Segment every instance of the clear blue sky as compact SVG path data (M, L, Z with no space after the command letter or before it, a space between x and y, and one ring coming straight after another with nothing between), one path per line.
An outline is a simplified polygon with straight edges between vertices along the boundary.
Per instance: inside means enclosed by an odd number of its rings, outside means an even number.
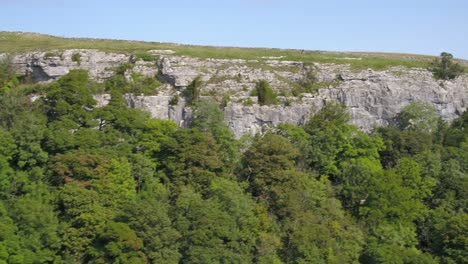
M110 1L94 0L0 0L0 30L36 32L68 37L88 37L139 40L210 45L307 49L313 50L350 51L381 51L437 55L443 51L451 52L455 57L468 59L468 0L340 0L324 0L320 1L306 0L188 0L116 0Z

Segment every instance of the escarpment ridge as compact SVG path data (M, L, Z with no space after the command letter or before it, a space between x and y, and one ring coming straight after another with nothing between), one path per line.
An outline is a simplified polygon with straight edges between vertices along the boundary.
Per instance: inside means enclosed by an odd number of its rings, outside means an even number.
M304 124L310 115L331 101L338 101L347 106L352 118L352 123L362 130L369 131L375 126L384 126L392 123L404 107L412 102L423 101L433 105L442 119L448 121L453 120L466 110L468 105L468 77L466 73L452 80L436 80L424 66L424 59L408 64L404 59L400 65L390 58L385 66L374 64L369 61L369 67L365 67L366 56L322 54L314 59L305 54L301 61L300 51L293 51L299 54L296 60L291 54L292 50L283 54L273 50L271 56L259 51L257 56L240 52L238 58L233 58L235 52L223 57L216 53L211 58L206 51L202 56L191 55L182 49L177 50L176 46L163 45L157 49L148 49L139 52L119 50L91 49L53 49L45 51L22 51L0 55L9 59L17 73L30 75L37 82L49 82L57 79L74 69L86 69L93 80L102 82L111 77L119 66L126 65L124 76L130 81L138 76L158 79L161 84L151 95L143 94L127 94L126 98L131 107L140 108L150 112L153 117L173 120L183 127L190 122L190 109L184 100L183 91L198 77L202 84L199 88L201 97L211 97L223 104L226 122L238 137L246 133L257 133L267 126L273 126L283 123ZM255 87L259 80L266 80L278 97L277 104L265 105L258 105ZM95 97L100 105L106 104L110 96L98 93ZM172 99L176 96L181 99L176 102Z

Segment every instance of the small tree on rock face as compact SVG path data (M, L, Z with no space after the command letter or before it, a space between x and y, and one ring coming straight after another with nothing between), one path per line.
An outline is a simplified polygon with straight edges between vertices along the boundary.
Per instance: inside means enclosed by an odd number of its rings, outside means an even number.
M257 94L258 98L258 101L260 105L267 105L274 104L276 101L276 95L271 89L267 81L263 80L260 80L256 85Z
M431 64L429 68L429 69L433 74L436 79L447 80L454 79L458 76L463 73L464 69L460 64L452 62L453 56L451 53L442 52L439 59L435 59Z
M404 130L417 131L429 133L435 130L439 119L437 115L436 109L430 104L426 102L422 101L416 101L407 106L403 108L399 116L399 129Z
M186 97L188 103L191 104L195 101L199 99L200 95L200 87L201 87L203 83L200 76L198 76L191 82L183 92L183 93Z

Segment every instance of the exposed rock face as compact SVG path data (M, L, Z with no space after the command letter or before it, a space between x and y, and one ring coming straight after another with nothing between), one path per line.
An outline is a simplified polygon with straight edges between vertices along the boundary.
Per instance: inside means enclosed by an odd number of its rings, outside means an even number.
M327 98L333 98L341 102L347 106L352 116L352 123L361 129L368 130L376 125L388 125L398 114L402 108L414 101L423 101L431 103L437 110L439 115L445 120L450 121L454 119L467 109L468 103L468 79L466 75L460 77L453 81L446 81L442 82L434 80L431 73L426 70L418 69L400 69L391 71L378 72L374 71L368 71L352 74L343 74L344 81L338 87L320 90L320 96Z
M305 124L312 110L311 105L304 104L285 107L283 106L262 106L256 105L250 106L246 106L238 104L230 104L225 109L225 120L229 127L233 130L234 134L238 137L244 134L253 134L262 132L265 127L274 126L283 123L289 123L301 125Z
M432 104L444 120L451 121L468 108L468 74L463 75L452 81L436 81L427 70L396 67L383 71L368 70L360 71L352 71L347 64L305 64L301 62L276 60L272 58L261 58L255 60L202 59L177 56L170 51L150 51L162 57L156 62L133 61L133 68L125 75L131 78L132 71L147 76L158 76L168 88L162 94L155 96L138 96L128 95L127 100L130 106L147 110L153 117L173 120L181 126L186 126L190 119L190 109L186 107L182 98L176 106L168 104L175 93L179 93L199 75L205 83L200 92L205 96L213 96L218 99L229 98L230 101L225 108L225 120L237 136L247 133L258 133L266 126L288 122L296 124L304 124L311 113L318 110L329 101L336 100L346 105L352 116L352 123L363 130L369 131L374 126L391 124L403 107L414 101L421 100ZM18 55L12 58L20 73L32 72L37 81L50 81L56 79L77 68L89 70L91 78L101 81L111 76L114 68L123 63L132 62L132 56L127 54L106 53L94 50L68 50L56 54L37 52ZM250 94L257 81L262 79L266 80L281 97L284 103L272 106L259 106ZM302 94L298 97L294 97L291 92L302 82L308 80L311 74L324 85L316 95ZM99 105L103 105L110 99L105 95L97 96ZM80 62L73 61L72 58L75 53L80 53Z
M84 69L88 71L91 78L98 80L102 80L113 75L113 68L125 62L129 62L130 56L126 54L109 53L96 50L76 50L55 51L47 52L34 52L17 55L13 57L12 61L13 65L17 68L19 73L24 74L30 73L36 81L47 82L57 79L66 74L73 69Z
M185 100L180 99L177 105L172 105L169 103L172 97L170 96L142 96L126 95L127 102L130 107L144 109L150 113L153 118L166 119L173 120L177 124L182 127L186 127L190 119L190 111L186 106Z

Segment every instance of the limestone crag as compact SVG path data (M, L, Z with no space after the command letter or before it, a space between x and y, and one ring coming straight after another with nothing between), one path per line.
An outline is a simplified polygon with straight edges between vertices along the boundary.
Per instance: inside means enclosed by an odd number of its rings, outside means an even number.
M303 64L300 62L276 61L276 62L271 61L261 62L257 60L225 59L202 59L179 56L168 56L161 59L158 64L162 78L176 87L186 87L194 79L199 75L206 85L201 89L205 94L214 93L230 92L235 94L250 91L254 87L256 82L261 79L268 81L273 89L280 90L285 88L290 89L290 82L296 82L304 79L304 74L302 71Z
M159 96L137 96L128 94L130 95L126 95L126 99L129 106L135 108L144 109L150 113L153 118L172 120L177 124L182 127L186 127L190 121L191 111L186 107L186 103L184 99L179 100L178 104L174 105L170 105L171 96L157 95Z
M74 49L74 50L39 52L34 52L16 55L12 59L12 63L17 69L18 73L25 74L31 74L36 81L43 82L47 82L55 80L66 74L73 69L84 69L88 71L91 78L98 80L102 80L111 76L114 74L114 67L118 66L123 63L129 61L131 55L104 52L96 50L86 50Z
M352 116L352 123L361 129L367 131L378 125L387 125L393 122L403 107L414 101L421 100L432 104L444 120L451 121L468 108L468 74L463 75L451 81L438 81L433 79L432 73L424 69L394 67L380 71L370 69L357 71L344 64L305 63L296 61L285 61L280 58L260 58L253 60L231 59L206 59L178 56L171 51L150 51L158 57L155 61L144 61L130 54L121 54L89 50L68 50L52 52L33 52L14 56L12 61L19 73L30 73L38 81L46 82L54 80L64 75L73 69L85 69L89 71L90 77L100 82L113 75L115 68L124 63L132 65L124 75L131 81L133 72L152 77L156 76L163 84L157 96L127 95L127 102L132 107L145 109L155 118L171 119L181 126L186 126L190 121L191 113L181 95L183 89L199 76L205 84L200 88L202 96L209 96L225 103L225 121L238 137L246 133L258 133L266 127L288 122L296 124L304 124L310 115L331 101L339 101L347 106ZM261 106L256 103L256 98L251 94L258 80L266 80L279 96L279 105ZM317 93L311 94L293 92L303 83L311 80L321 84ZM100 106L105 105L109 99L108 95L95 96ZM169 104L175 94L179 94L181 100L175 105Z
M224 108L225 116L225 120L229 127L233 130L234 134L238 137L245 134L253 134L260 133L266 129L276 126L282 123L289 123L301 125L305 124L312 110L311 105L306 104L290 106L262 106L256 105L250 106L246 106L239 104L229 104Z
M412 69L394 68L387 71L376 71L370 70L352 74L348 73L342 74L343 78L343 82L337 87L331 87L328 89L321 89L319 95L325 98L332 98L337 100L347 106L352 116L352 123L361 129L368 130L376 125L387 125L393 121L403 107L415 101L423 101L431 103L437 110L442 119L449 121L454 119L467 109L468 103L468 79L466 75L460 77L453 81L438 81L434 80L431 73L426 70L420 69Z

